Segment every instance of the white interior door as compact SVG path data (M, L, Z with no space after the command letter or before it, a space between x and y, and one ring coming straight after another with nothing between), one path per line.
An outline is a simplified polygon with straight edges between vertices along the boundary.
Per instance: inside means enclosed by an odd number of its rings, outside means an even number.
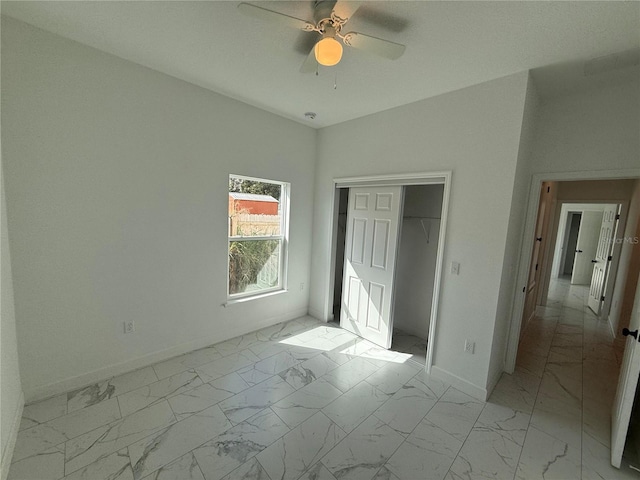
M611 462L613 466L620 468L623 453L636 390L640 373L640 343L633 335L627 335L625 349L619 377L617 391L612 410L612 425ZM630 321L629 330L637 336L640 325L640 280L636 292L633 310Z
M602 303L602 296L604 289L605 283L611 260L609 258L613 249L613 244L612 239L614 238L617 219L618 205L612 204L606 206L604 211L596 253L593 261L593 269L588 301L588 306L596 315L600 315Z
M550 206L549 189L548 191L549 184L546 182L542 182L539 207L536 223L535 236L529 271L529 276L526 289L525 304L520 333L521 337L524 334L526 325L534 315L536 310L536 302L540 280L542 256L544 251L543 242L546 235L545 228L545 219L548 218Z
M584 211L581 218L580 226L576 248L574 266L571 279L571 284L578 285L590 285L593 269L591 260L595 258L603 215L602 212Z
M350 189L348 205L342 301L340 326L384 348L390 348L392 338L393 286L403 195L402 186L394 187L359 187Z

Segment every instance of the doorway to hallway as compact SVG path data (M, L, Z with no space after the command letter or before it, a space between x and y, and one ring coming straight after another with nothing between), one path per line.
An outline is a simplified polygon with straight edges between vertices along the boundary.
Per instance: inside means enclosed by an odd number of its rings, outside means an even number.
M589 362L588 353L592 348L586 337L592 333L586 329L586 322L597 322L590 325L597 330L595 343L599 344L597 351L604 352L622 362L622 372L618 376L619 364L600 378L602 386L610 394L601 398L598 404L607 419L616 418L615 422L608 421L605 425L609 440L599 442L600 454L605 454L613 466L618 466L630 416L618 415L620 411L630 412L637 384L628 381L629 355L622 356L616 345L635 347L637 343L622 335L628 335L629 314L623 315L622 306L632 305L640 269L633 259L640 259L640 249L623 241L634 233L639 222L640 202L640 182L636 177L624 180L599 180L549 181L550 190L542 190L542 195L551 193L544 201L546 221L550 226L545 248L538 247L539 259L534 268L541 271L535 296L522 303L531 306L532 316L523 315L512 323L511 338L506 363L507 371L533 361L525 343L536 337L548 341L549 349L538 362L543 364L541 374L545 375L557 368L553 364L573 363L569 360L550 361L553 355L552 346L561 347L564 355L577 354L578 346L582 347L583 355L580 359L580 382L583 386L589 382L585 372L595 372L607 366L606 359L594 358L591 365L586 366ZM582 247L578 233L571 281L553 276L561 273L562 257L557 250L565 243L559 233L560 226L570 229L570 219L566 216L568 204L586 205L587 203L596 204L602 212L592 215L603 217L591 223L599 227L590 229L599 234L596 242L591 241L594 253L580 258ZM539 231L535 222L540 225L542 197L538 203L532 194L526 230L531 237ZM543 240L537 237L532 243L526 236L521 261L523 268L532 256L530 244ZM583 416L590 400L587 396L598 385L590 385L581 389L585 396L579 398ZM541 333L533 327L540 327L540 318L556 321L559 325ZM577 279L576 264L579 260L590 265L581 267L583 280ZM520 300L516 298L515 311L521 312ZM519 281L524 281L525 269L519 273ZM534 180L533 185L545 185L541 180ZM596 265L602 261L606 268L598 269ZM557 406L560 413L564 405L561 401ZM531 277L533 265L525 274ZM567 419L558 418L558 426ZM599 292L594 294L594 280ZM582 341L582 345L572 344L578 340ZM581 224L586 215L582 210ZM591 441L583 435L581 441ZM551 338L560 343L551 344ZM553 208L545 208L552 203ZM572 254L567 251L565 257Z
M620 471L611 466L611 412L616 392L617 379L624 349L612 343L608 325L598 319L588 307L589 286L571 285L570 278L566 276L551 280L547 306L540 308L527 326L519 346L514 376L527 385L532 412L531 421L521 456L521 463L524 469L530 466L532 473L537 465L549 465L548 478L637 478L637 473L629 465L640 466L635 450L629 441Z

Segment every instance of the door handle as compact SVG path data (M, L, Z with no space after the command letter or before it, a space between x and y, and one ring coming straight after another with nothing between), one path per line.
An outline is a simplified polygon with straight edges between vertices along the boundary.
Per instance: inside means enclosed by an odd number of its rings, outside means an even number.
M590 261L592 262L590 263L598 263L598 260L594 259Z
M580 250L576 250L576 253L581 253L584 251Z
M631 331L627 328L623 328L622 332L623 336L629 336L629 335L637 339L638 337L638 330L636 329L635 331Z

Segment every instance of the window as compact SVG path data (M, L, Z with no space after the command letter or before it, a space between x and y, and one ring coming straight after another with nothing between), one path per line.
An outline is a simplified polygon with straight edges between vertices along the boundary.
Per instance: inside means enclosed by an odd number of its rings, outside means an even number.
M286 289L284 265L286 261L287 247L289 184L284 182L230 175L229 179L228 236L228 298L247 297L272 291L282 290Z

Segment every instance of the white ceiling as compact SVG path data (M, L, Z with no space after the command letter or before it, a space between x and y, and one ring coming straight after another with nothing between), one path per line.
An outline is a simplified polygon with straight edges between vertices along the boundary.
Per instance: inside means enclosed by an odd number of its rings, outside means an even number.
M327 126L525 70L540 67L540 83L547 94L574 88L584 79L582 68L585 60L640 47L640 3L607 1L537 2L516 1L496 2L374 1L365 3L347 25L346 31L358 31L407 45L405 55L396 61L385 60L348 47L338 67L321 68L319 75L298 73L305 56L300 50L311 34L283 28L240 14L237 1L98 1L60 2L1 1L2 13L36 26L278 114L315 127ZM260 6L305 19L312 19L312 1L252 1ZM379 13L389 14L396 19L381 27ZM317 118L311 122L303 118L306 111L317 112Z

